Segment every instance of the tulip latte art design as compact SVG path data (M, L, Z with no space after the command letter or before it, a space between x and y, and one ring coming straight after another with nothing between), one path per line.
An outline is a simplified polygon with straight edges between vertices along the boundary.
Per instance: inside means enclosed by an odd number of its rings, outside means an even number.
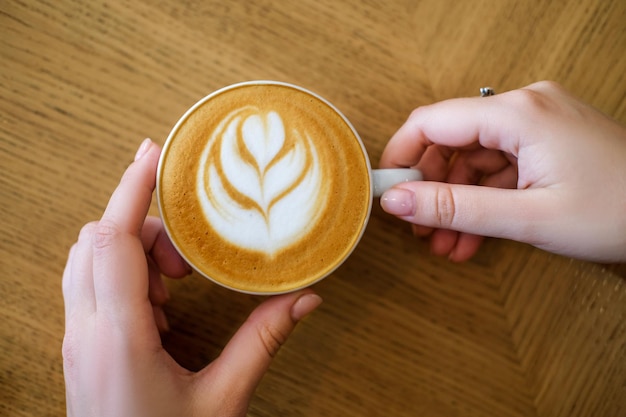
M272 255L281 249L294 243L316 223L316 217L323 211L328 198L322 191L325 180L314 142L306 131L286 130L281 115L274 111L265 112L255 107L247 107L230 113L217 127L202 154L198 170L197 191L205 216L213 228L226 240L245 249L260 251Z
M286 84L266 82L237 84L218 91L202 99L182 117L171 132L162 152L157 183L159 207L166 230L175 247L194 269L217 283L240 291L265 294L286 292L312 284L335 270L350 254L362 235L371 207L371 189L367 155L353 128L332 105L308 91Z

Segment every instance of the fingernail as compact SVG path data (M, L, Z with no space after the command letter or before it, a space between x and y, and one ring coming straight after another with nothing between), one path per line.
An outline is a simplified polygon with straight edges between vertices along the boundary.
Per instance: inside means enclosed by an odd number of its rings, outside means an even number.
M291 316L294 321L299 321L303 318L309 314L314 310L321 304L323 300L319 295L315 294L305 294L298 299L294 304L291 309Z
M400 188L393 188L384 193L381 198L381 205L384 211L390 214L398 216L410 216L415 214L415 198L414 193L408 190Z
M146 154L152 143L151 139L147 138L141 143L141 144L137 151L135 156L134 161L137 161Z

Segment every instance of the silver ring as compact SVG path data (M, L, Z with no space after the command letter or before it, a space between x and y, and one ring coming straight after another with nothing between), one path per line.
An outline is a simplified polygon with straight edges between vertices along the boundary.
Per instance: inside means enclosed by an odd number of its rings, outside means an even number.
M480 96L483 97L491 96L495 95L495 91L493 88L489 87L481 87L480 90Z

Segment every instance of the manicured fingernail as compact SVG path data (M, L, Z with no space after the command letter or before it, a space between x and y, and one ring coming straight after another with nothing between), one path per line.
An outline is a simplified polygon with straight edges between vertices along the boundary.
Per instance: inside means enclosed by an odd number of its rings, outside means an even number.
M141 144L136 153L134 160L137 161L146 154L152 143L151 139L147 138L141 143Z
M309 314L314 310L322 303L322 299L319 295L315 294L305 294L299 298L291 308L291 316L294 321L299 321L303 318Z
M399 216L410 216L415 214L415 198L414 193L408 190L400 188L392 188L384 193L381 197L381 206L387 213Z

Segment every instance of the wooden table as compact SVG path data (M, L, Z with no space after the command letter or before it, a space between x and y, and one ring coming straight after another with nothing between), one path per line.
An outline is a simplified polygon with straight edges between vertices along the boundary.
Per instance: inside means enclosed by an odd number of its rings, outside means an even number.
M140 141L148 135L161 144L178 117L199 98L226 84L253 79L275 79L302 85L326 97L344 111L362 135L375 166L387 141L415 107L447 98L478 95L479 87L490 85L500 93L542 79L554 79L616 119L626 122L626 3L622 1L364 1L358 0L242 1L13 1L0 4L0 330L0 416L56 416L65 413L61 352L64 327L61 276L68 250L83 223L98 218ZM300 325L279 353L252 401L250 416L617 416L626 414L626 290L623 269L566 259L511 241L489 240L471 262L456 265L430 255L426 244L411 237L408 226L376 208L363 241L348 262L316 288L326 302ZM193 370L209 363L260 299L224 290L195 275L169 285L173 298L166 308L172 329L163 342L178 361Z

